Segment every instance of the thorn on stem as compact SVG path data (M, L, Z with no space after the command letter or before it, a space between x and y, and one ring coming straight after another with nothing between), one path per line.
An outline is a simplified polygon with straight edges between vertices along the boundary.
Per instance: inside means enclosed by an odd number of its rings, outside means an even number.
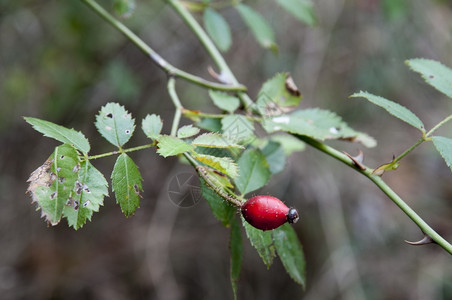
M420 246L429 244L434 243L436 242L428 235L424 233L424 237L420 240L415 242L413 242L405 240L406 243L415 246Z
M207 70L210 75L215 79L224 84L232 84L231 80L230 79L227 75L222 72L220 74L216 73L214 69L210 66L208 66Z
M363 152L359 149L359 152L357 156L352 156L346 152L344 151L343 153L349 157L353 162L356 167L361 170L366 170L366 167L362 164L364 156Z

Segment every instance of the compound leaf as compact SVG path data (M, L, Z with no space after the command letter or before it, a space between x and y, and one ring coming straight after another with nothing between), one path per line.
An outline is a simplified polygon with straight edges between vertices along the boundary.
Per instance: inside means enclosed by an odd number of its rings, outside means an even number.
M267 22L264 17L250 7L244 4L240 3L235 7L243 20L252 32L254 36L261 46L265 48L270 49L274 52L278 51L273 30Z
M64 144L56 147L54 152L44 164L32 173L29 179L30 184L28 190L32 197L32 203L36 202L41 210L41 214L47 222L53 225L57 225L61 219L64 207L70 199L71 193L78 177L78 173L80 169L80 164L78 154L75 148L68 144Z
M143 180L137 166L127 154L123 153L117 158L111 177L112 181L112 188L115 193L116 202L120 204L121 209L125 216L128 217L135 213L140 204L140 200L141 196L140 191L143 191L142 184Z
M258 94L257 101L257 108L263 115L268 116L282 115L283 114L291 111L298 105L302 98L301 94L288 73L279 73L265 82Z
M112 144L118 147L122 147L131 137L134 131L135 127L135 121L132 117L131 114L126 111L125 108L117 103L108 103L102 107L99 113L96 117L95 125L101 135L108 141Z
M252 122L251 122L245 117L241 115L228 115L221 120L222 126L223 137L230 141L238 143L250 143L256 138L254 134L254 126Z
M43 134L44 136L52 138L66 144L70 144L74 147L79 150L83 153L88 153L90 149L89 140L80 132L76 131L73 129L69 129L51 122L30 117L24 117L25 121L33 126L33 128Z
M438 61L420 58L416 59L411 59L406 61L406 64L414 71L421 74L423 78L428 84L432 86L436 89L450 98L452 98L452 70Z
M229 226L232 218L235 212L235 208L220 196L211 188L206 184L205 180L201 178L201 187L202 195L208 203L214 215L217 219L221 221L224 226Z
M387 112L423 132L425 132L424 124L422 122L415 114L405 107L395 102L389 100L382 97L371 94L367 92L361 92L349 96L352 97L361 97L366 99L372 103L385 109Z
M269 141L269 143L262 149L262 153L263 153L269 166L270 171L272 174L276 174L280 172L284 169L286 162L286 158L284 150L282 146L278 143L273 141Z
M232 43L231 32L228 24L221 14L210 8L205 8L203 15L203 21L207 32L217 46L221 51L227 51L230 47Z
M264 155L263 155L261 151L253 149L246 149L237 161L239 168L239 176L235 180L236 186L242 194L246 194L262 187L267 183L270 178L271 172L270 174L269 166Z
M173 156L192 150L195 147L191 145L178 138L171 136L165 135L163 135L158 138L157 152L164 157Z
M163 125L162 121L159 115L151 114L153 115L147 115L142 121L142 129L146 136L151 139L157 139L159 136L162 129Z
M242 217L242 223L245 229L247 237L250 241L251 245L255 248L268 269L272 265L273 260L276 256L275 249L272 238L272 231L263 231L256 228L251 225Z
M292 226L287 223L272 231L273 238L276 251L282 262L287 272L293 280L304 287L306 279L305 278L305 260L303 250L300 242Z
M264 118L263 125L267 132L282 131L311 137L319 140L336 139L359 142L368 147L373 147L376 145L376 141L366 134L356 131L351 128L338 116L334 113L329 111L316 108L312 109L308 109L296 111L291 114L265 119Z
M180 138L186 138L191 137L199 133L200 131L200 129L196 127L193 127L193 125L185 125L178 129L177 133L177 137Z
M435 136L431 138L437 150L443 158L445 161L447 165L451 170L452 172L452 139L444 137L439 136Z
M82 161L80 164L80 169L78 173L78 178L72 190L71 195L63 210L63 214L67 219L69 226L72 226L76 230L82 227L86 222L86 220L91 220L93 212L98 212L100 207L103 203L104 197L108 195L108 184L103 174L96 169L89 161Z
M192 141L192 145L203 147L216 148L236 148L243 149L244 147L228 139L227 137L217 133L206 133L197 137Z
M219 108L226 111L231 113L235 111L240 105L240 100L236 97L223 92L211 90L209 90L209 95L215 105Z
M227 157L220 157L209 155L195 153L193 156L195 159L216 170L217 170L222 173L227 175L232 178L234 178L238 176L238 167L237 165L231 158Z

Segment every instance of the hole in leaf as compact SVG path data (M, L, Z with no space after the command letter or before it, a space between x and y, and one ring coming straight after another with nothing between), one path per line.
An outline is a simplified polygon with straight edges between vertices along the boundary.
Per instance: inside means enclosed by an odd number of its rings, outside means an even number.
M78 164L74 166L72 170L75 174L76 173L79 171L81 167L79 163L76 163Z
M128 129L126 129L125 132L126 134L130 134L131 131Z
M74 190L78 196L79 195L80 195L82 191L82 184L78 181L76 181Z
M61 155L60 158L62 160L66 157L63 155Z
M91 193L90 190L87 185L84 185L83 188L84 191L88 193Z
M59 180L59 183L63 184L64 183L66 179L63 177L59 177L58 182Z
M106 116L109 118L113 118L113 114L112 113L108 113Z
M90 202L88 199L87 201L83 203L83 207L87 207L90 203Z
M57 192L53 192L50 196L50 199L53 200L56 198Z

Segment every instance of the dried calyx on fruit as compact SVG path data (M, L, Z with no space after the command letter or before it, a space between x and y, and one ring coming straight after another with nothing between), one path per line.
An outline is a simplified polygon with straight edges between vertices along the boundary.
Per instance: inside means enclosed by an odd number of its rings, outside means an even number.
M292 223L296 223L299 219L298 211L294 208L288 208L282 201L275 197L269 196L255 196L246 201L241 207L242 214L246 221L256 228L263 230L271 230L277 228L287 222Z

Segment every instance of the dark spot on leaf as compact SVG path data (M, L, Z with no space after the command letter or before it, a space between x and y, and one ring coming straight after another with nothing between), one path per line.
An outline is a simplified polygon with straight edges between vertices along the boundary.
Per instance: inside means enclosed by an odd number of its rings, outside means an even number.
M435 77L432 75L430 75L429 78L432 79Z
M74 205L73 205L75 210L78 210L79 208L79 202L78 201L74 201Z
M134 184L134 190L137 195L141 197L139 188L137 184Z
M109 118L113 118L113 114L112 113L108 113L106 116Z
M50 199L53 200L54 200L57 194L57 192L54 192L50 195Z
M74 190L78 196L79 195L80 195L82 191L82 184L78 181L76 181Z
M66 157L63 155L61 155L60 158L62 160Z
M130 134L131 131L128 129L126 129L125 132L126 134Z
M79 163L76 163L78 164L74 166L72 171L75 173L77 173L80 169L81 167Z
M88 193L91 193L90 190L87 185L84 185L83 188L84 191Z
M87 201L83 203L83 207L87 207L90 203L89 199L88 201Z
M65 178L63 177L59 177L58 182L59 180L59 183L63 184L65 182Z

